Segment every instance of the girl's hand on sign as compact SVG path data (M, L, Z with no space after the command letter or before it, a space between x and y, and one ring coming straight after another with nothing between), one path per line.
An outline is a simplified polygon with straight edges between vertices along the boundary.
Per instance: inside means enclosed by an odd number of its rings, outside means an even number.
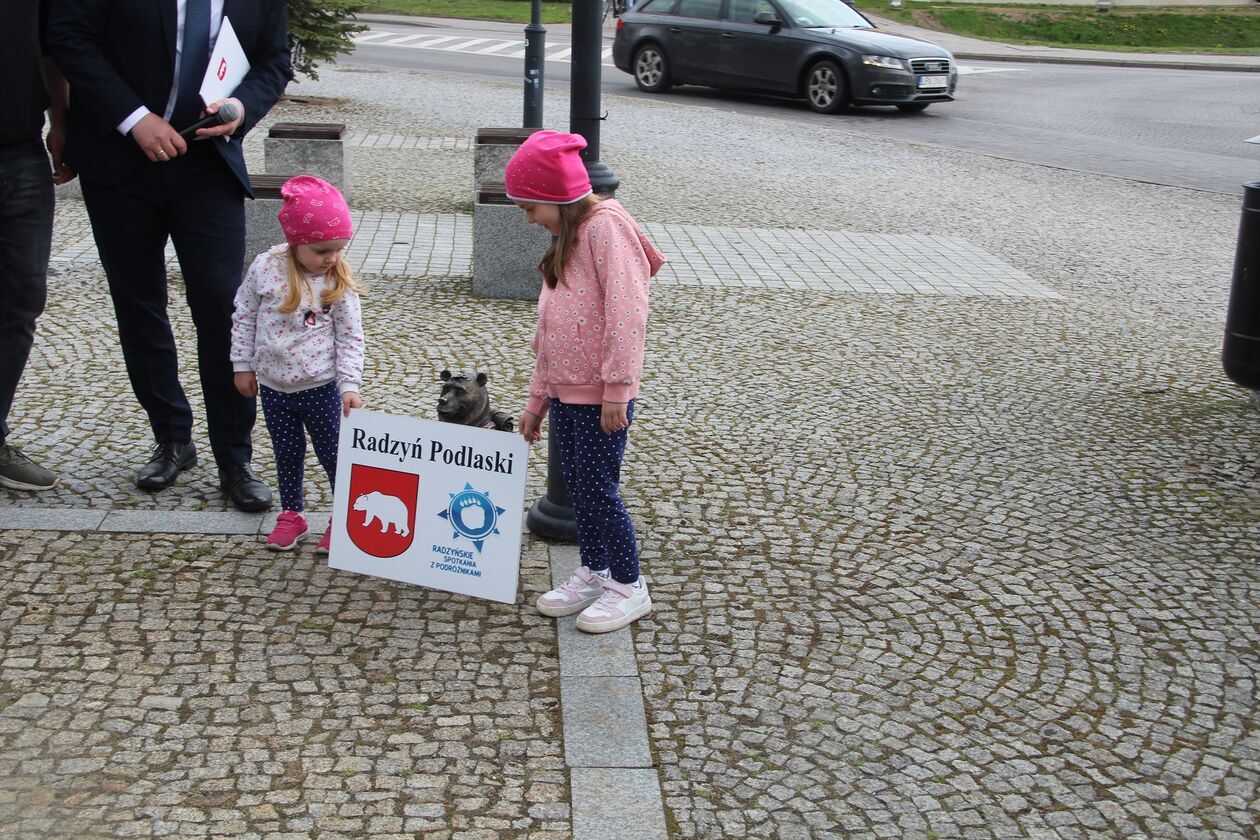
M347 392L342 394L343 416L348 417L352 408L362 408L363 402L357 392Z
M520 431L524 439L531 444L538 441L541 437L541 421L538 416L528 411L523 411L521 418Z
M604 402L602 406L600 422L602 431L607 435L611 435L628 427L627 404Z
M234 373L234 384L239 393L244 396L252 399L258 395L258 385L256 375L253 371L245 371Z

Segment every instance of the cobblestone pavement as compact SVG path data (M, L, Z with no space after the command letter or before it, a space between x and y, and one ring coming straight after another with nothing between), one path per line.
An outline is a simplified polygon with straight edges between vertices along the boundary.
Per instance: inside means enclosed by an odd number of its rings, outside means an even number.
M646 224L854 236L955 238L1055 295L1024 297L661 284L654 290L648 369L623 479L657 610L634 628L650 736L671 834L677 837L1252 837L1260 806L1256 684L1260 630L1260 415L1220 372L1219 351L1239 210L1236 197L1159 187L848 135L843 125L808 127L665 103L609 97L601 155L624 181L618 197ZM569 787L558 723L554 634L524 606L546 582L543 544L527 539L518 608L330 572L310 553L274 558L247 538L0 531L0 832L7 836L372 837L434 829L433 837L569 836ZM48 310L12 421L17 442L66 477L52 494L0 496L0 527L6 507L223 510L204 466L158 497L133 490L129 475L148 440L116 353L100 268L80 258L58 260ZM471 211L471 150L446 140L519 119L520 87L419 73L325 69L273 118L337 122L415 141L355 150L356 211L437 216ZM441 367L486 369L497 401L514 411L526 383L532 304L472 299L468 277L368 275L368 407L429 415ZM86 222L73 190L63 190L57 242L81 240ZM567 102L550 95L547 124L562 128ZM193 339L177 292L172 305L186 350ZM533 459L528 499L541 490L543 459ZM321 481L310 482L309 506L330 505ZM274 480L266 440L259 440L259 471Z

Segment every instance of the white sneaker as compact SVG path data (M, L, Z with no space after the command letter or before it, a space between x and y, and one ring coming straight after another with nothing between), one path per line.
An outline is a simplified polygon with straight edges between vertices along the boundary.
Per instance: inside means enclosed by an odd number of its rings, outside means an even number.
M582 611L576 622L577 629L590 633L604 633L617 630L650 613L652 605L646 582L640 578L641 588L636 588L632 585L620 583L610 579L603 582L604 592L593 604Z
M599 578L587 566L581 566L573 574L567 582L539 597L536 603L537 610L544 616L555 617L567 616L581 611L599 599L604 591Z

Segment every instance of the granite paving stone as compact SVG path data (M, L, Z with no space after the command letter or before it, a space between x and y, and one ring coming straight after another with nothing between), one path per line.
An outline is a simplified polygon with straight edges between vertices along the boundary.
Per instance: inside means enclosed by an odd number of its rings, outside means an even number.
M645 376L622 478L656 609L631 629L647 737L642 773L655 773L669 837L1253 837L1258 786L1260 411L1220 373L1220 341L1240 210L1238 197L1127 181L844 133L844 119L806 120L793 105L744 115L696 103L607 95L600 155L623 181L617 195L673 259L653 291ZM0 835L16 837L572 837L580 815L573 789L591 777L566 764L556 626L529 606L552 583L546 542L526 538L519 603L503 606L329 570L310 544L291 554L266 553L257 534L171 534L160 526L175 513L226 514L211 468L199 466L159 495L136 491L130 479L151 448L148 426L130 394L83 205L73 184L59 190L49 305L10 420L17 444L62 475L60 487L39 495L0 490ZM363 398L372 409L432 417L442 368L486 370L496 404L518 415L528 380L534 305L471 296L472 146L475 129L519 120L520 83L346 65L323 68L263 121L342 122L350 126L360 273L369 346ZM188 315L174 262L170 309L201 446L206 446ZM106 513L154 513L154 533L105 533L91 524ZM332 495L312 456L308 462L307 508L328 511ZM568 102L559 85L547 88L548 127L563 128ZM254 465L275 486L269 445L258 427ZM530 461L527 500L543 492L542 455ZM47 531L28 518L65 510L65 531ZM259 170L263 144L248 143L246 157Z

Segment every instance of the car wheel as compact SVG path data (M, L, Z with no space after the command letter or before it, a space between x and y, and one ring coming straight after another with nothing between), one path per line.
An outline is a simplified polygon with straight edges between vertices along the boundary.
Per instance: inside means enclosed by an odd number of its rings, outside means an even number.
M835 114L846 110L849 105L849 95L847 81L840 67L834 61L824 60L813 65L809 70L806 79L805 92L810 108L817 112L827 114Z
M655 44L649 44L639 49L632 64L634 77L637 85L642 91L650 93L661 93L667 91L672 85L669 69L669 63L663 50Z
M930 103L922 102L917 102L913 103L907 103L895 105L897 108L904 113L915 113L924 111L928 107Z

